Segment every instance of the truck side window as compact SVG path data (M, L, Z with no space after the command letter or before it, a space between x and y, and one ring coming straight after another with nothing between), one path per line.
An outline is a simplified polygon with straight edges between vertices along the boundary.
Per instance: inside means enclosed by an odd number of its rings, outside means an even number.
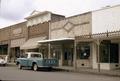
M41 58L41 55L39 54L32 54L31 57L36 58Z

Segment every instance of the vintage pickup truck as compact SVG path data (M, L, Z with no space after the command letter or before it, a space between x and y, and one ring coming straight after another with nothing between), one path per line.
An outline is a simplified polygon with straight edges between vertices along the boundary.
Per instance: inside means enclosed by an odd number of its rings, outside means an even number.
M35 71L39 70L37 69L41 67L44 68L49 68L49 69L53 67L57 67L58 65L58 60L53 58L51 59L43 58L43 57L42 53L34 52L28 52L24 54L19 58L17 58L16 63L17 64L19 69L22 69L22 67L30 67Z

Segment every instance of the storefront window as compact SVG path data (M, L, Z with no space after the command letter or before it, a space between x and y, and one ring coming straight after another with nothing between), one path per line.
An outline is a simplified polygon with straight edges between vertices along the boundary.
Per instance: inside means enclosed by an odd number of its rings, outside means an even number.
M109 51L110 45L108 44L101 44L100 47L100 62L105 63L109 63Z
M0 54L2 54L2 47L0 45Z
M52 57L58 59L60 59L61 55L61 51L59 50L54 50L52 54Z
M119 61L118 56L119 58L119 53L118 44L112 43L102 43L100 46L100 62L105 63L118 63Z
M78 59L89 59L90 53L90 45L88 44L79 44L77 47L77 55Z
M0 54L2 55L6 55L8 51L8 45L1 45L0 48Z

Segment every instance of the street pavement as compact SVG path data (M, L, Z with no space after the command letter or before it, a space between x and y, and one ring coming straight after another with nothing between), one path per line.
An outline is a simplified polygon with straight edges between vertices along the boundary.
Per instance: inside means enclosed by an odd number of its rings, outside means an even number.
M120 77L109 76L99 75L92 74L80 73L65 72L55 71L43 71L39 70L41 71L35 71L37 72L27 69L20 70L16 67L14 66L8 67L9 66L5 67L0 67L0 80L7 81L120 81Z

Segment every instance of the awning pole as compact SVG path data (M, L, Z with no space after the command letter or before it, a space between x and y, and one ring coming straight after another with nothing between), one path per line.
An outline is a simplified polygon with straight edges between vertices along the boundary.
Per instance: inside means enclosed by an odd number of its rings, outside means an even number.
M98 38L97 43L97 48L98 60L98 72L100 72L100 40Z
M76 49L76 41L74 41L74 53L73 57L74 55L73 59L74 58L73 62L74 60L73 64L74 62L73 66L74 64L74 70L78 69L77 68L77 62L76 64L77 59L75 58L77 58Z
M49 42L48 45L48 58L51 58L51 46Z

